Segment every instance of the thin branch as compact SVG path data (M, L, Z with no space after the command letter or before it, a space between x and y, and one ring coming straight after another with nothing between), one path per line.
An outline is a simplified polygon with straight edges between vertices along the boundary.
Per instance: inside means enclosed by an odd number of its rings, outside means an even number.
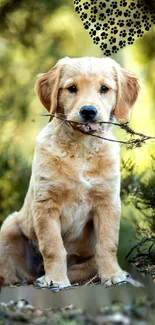
M89 281L85 283L85 286L87 286L91 284L94 285L94 280L99 280L99 274L98 273L93 277L92 277ZM96 281L95 282L96 284Z
M154 244L155 240L155 237L150 237L152 238L145 238L141 241L137 243L134 247L132 247L128 254L127 254L125 258L128 259L128 258L132 253L134 250L140 247L147 242L153 242Z
M76 130L82 133L95 137L106 140L106 141L115 142L126 145L129 149L136 147L141 147L143 143L144 143L149 140L155 140L155 137L149 136L139 132L135 132L131 127L129 127L128 123L116 123L111 121L107 122L103 121L100 121L96 123L99 125L106 124L113 125L117 126L124 130L128 134L132 137L134 136L135 137L136 136L138 138L128 140L126 141L110 139L90 132L84 131L80 129L77 128ZM72 127L81 125L82 126L86 125L87 127L88 123L80 123L75 121L69 120L66 119L65 114L60 113L59 115L57 114L41 114L41 116L46 116L55 117L63 121L67 124L68 124Z

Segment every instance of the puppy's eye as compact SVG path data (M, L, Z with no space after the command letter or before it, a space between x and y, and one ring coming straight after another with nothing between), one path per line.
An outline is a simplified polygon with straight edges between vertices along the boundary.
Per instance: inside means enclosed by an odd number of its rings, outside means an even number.
M101 95L102 93L106 93L110 90L109 89L107 86L103 85L102 85L100 89L100 91Z
M74 85L72 85L68 87L67 90L71 93L76 93L77 91L77 87Z

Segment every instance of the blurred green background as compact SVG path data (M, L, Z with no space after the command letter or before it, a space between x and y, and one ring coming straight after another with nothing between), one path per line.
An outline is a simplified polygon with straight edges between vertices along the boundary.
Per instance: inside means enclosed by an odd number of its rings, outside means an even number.
M79 17L74 10L73 1L69 0L0 0L0 130L0 222L12 211L20 209L28 186L36 134L48 122L48 118L40 116L45 111L35 94L34 87L37 74L48 71L59 59L65 56L77 57L82 56L97 56L102 57L102 53L97 45L94 45L88 33L83 27ZM155 147L155 142L150 142L137 149L127 150L122 146L122 215L119 252L120 258L126 255L132 245L142 236L150 236L154 234L155 224L155 162L153 158ZM130 45L112 57L129 70L135 72L141 79L141 91L138 101L134 107L130 124L136 131L155 136L155 40L155 29L153 26L151 31L147 32L143 38L136 41L134 45ZM124 139L126 135L116 130L118 138Z

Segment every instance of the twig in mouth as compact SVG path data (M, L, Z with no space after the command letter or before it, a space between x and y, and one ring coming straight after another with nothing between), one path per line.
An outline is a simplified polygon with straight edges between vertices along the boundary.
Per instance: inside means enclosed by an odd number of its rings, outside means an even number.
M95 137L102 139L107 141L114 142L126 145L129 148L127 149L131 149L135 147L141 147L146 141L151 140L155 140L155 137L146 135L142 133L138 132L136 132L130 127L129 127L128 123L116 123L111 121L105 122L107 121L98 121L97 124L101 125L103 124L107 124L117 126L124 130L128 134L132 137L135 136L133 137L137 136L137 138L132 139L125 141L121 140L117 140L111 139L95 134L94 133L85 131L81 129L76 128L76 130L82 133ZM45 116L56 117L56 118L61 120L72 127L77 126L86 126L89 124L87 123L82 123L66 119L65 114L59 113L59 115L57 114L52 114L48 113L50 114L41 114L41 116Z

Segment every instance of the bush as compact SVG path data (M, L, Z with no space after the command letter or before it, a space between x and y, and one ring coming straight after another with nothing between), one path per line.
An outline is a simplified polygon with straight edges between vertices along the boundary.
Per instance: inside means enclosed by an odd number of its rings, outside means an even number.
M148 169L146 172L138 174L136 170L135 166L129 159L127 163L122 162L122 187L121 194L123 202L127 205L132 203L139 212L143 215L144 219L144 227L140 229L144 234L144 231L147 236L155 233L155 157L152 157L152 165L150 169L152 171L148 173Z
M0 208L0 222L10 213L14 211L18 211L21 207L27 190L30 176L30 168L27 163L22 156L18 148L11 144L7 143L0 148L1 155L0 164L0 203L1 201Z

